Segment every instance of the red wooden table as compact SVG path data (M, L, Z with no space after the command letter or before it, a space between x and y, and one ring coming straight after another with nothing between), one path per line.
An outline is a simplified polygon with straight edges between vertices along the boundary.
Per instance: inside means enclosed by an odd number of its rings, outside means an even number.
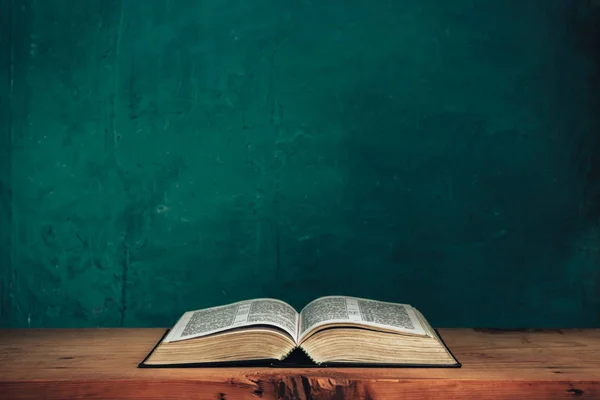
M458 369L420 369L416 368L338 369L323 368L315 369L230 368L213 369L138 369L137 365L164 333L164 329L60 329L32 330L0 330L0 399L270 399L451 399L600 399L600 330L589 329L521 331L505 331L466 329L440 329L441 336L464 367Z

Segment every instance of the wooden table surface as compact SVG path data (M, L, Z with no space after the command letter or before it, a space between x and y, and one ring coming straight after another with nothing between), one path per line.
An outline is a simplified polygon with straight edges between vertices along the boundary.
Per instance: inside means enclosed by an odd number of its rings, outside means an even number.
M507 331L468 329L439 329L443 338L464 367L457 369L382 368L316 369L231 368L193 369L138 369L137 365L164 333L164 329L61 329L32 330L0 330L0 399L254 399L402 399L456 399L600 399L600 330L586 329L534 331Z

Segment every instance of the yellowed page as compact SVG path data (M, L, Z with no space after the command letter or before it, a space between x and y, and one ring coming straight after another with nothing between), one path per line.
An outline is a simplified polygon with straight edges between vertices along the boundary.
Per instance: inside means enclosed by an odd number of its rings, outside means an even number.
M346 296L327 296L315 300L310 303L301 311L298 342L300 343L304 337L317 329L326 325L357 325L413 334L422 335L428 335L411 305L385 302Z
M280 300L264 298L244 301L185 313L169 333L163 342L170 342L200 337L241 327L257 325L270 325L281 329L288 333L295 341L297 337L299 315L295 309L288 304Z

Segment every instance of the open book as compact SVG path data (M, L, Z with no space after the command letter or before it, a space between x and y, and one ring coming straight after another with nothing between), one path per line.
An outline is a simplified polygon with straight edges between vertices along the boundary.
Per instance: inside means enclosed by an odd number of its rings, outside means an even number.
M139 366L139 367L222 365L262 365L285 366L291 354L299 354L306 359L302 362L314 365L434 366L457 367L461 366L434 330L419 311L409 305L384 302L344 296L327 296L312 301L298 313L294 308L282 301L274 299L255 299L201 310L186 312Z

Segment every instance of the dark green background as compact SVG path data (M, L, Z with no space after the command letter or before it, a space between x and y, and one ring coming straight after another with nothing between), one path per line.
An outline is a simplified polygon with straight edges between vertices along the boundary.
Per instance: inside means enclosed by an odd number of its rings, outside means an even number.
M290 0L111 0L62 1L2 0L1 5L0 203L1 325L22 327L167 326L184 311L260 296L278 297L299 308L316 296L335 293L412 303L437 326L549 327L600 326L599 123L598 5L589 0L460 0Z

